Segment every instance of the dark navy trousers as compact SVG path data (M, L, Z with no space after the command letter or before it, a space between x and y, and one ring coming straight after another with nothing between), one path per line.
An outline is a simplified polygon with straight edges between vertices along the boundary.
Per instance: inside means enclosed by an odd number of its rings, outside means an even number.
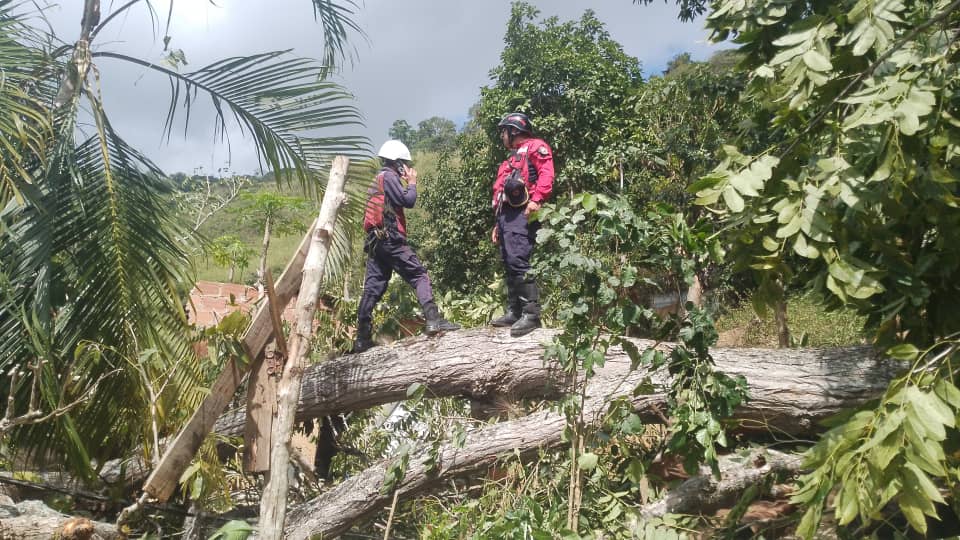
M539 222L528 223L520 208L507 207L498 217L497 221L500 252L504 265L506 280L511 301L518 301L522 307L522 312L536 315L540 314L539 297L539 291L534 280L526 275L531 268L530 259L535 246L536 235L539 228Z
M386 291L394 270L414 289L419 303L426 309L428 305L433 304L432 286L425 268L417 256L404 239L388 238L375 242L367 259L363 294L358 309L358 321L362 323L371 321L373 310Z

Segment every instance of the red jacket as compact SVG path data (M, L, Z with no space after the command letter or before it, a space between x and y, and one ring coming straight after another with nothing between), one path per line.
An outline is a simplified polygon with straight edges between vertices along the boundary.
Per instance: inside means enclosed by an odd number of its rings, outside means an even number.
M549 145L541 139L531 138L524 141L499 167L496 180L493 187L493 208L497 208L503 188L506 179L514 168L520 168L522 177L527 183L531 201L541 204L548 199L552 192L554 177L553 153ZM531 181L531 167L536 173L535 183ZM527 166L522 165L526 162Z

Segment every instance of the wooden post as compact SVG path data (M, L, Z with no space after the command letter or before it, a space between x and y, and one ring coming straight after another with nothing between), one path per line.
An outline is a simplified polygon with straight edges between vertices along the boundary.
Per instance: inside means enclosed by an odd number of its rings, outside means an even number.
M304 266L302 284L296 307L296 322L288 344L290 354L284 368L279 387L278 414L274 426L270 459L270 476L264 488L259 516L260 538L264 540L280 540L283 536L288 481L287 470L290 452L289 445L294 425L295 415L300 396L300 386L304 371L308 364L314 318L324 272L324 267L332 239L333 228L339 208L346 198L343 192L349 160L343 156L338 156L333 162L316 226Z
M247 393L247 417L244 433L243 467L245 472L269 472L270 439L274 418L276 417L277 389L282 366L288 355L287 343L282 328L282 307L277 297L271 271L266 268L264 276L271 317L275 347L269 347L262 358L255 362L250 375Z
M262 353L273 332L270 312L269 301L265 301L258 309L243 339L243 345L248 357L253 360L251 367L235 359L230 359L210 390L209 394L168 448L144 485L143 491L160 501L166 501L176 489L180 477L187 467L217 419L222 414L242 380L248 368L257 371L262 360ZM300 288L303 267L310 241L316 226L314 222L278 281L276 291L278 305L285 306Z

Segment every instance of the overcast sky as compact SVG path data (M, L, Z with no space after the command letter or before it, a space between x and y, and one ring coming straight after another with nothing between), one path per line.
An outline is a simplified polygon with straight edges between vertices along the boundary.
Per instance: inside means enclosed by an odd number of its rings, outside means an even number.
M499 63L510 0L358 0L361 8L355 19L367 35L367 40L353 35L353 62L345 65L335 79L354 95L366 126L357 130L379 147L395 119L404 119L413 125L435 115L463 122L470 106L478 100L480 87L490 85L489 72ZM170 46L185 51L189 71L225 57L291 48L299 56L320 57L322 49L321 27L315 22L310 0L214 0L175 0ZM163 76L104 58L99 63L105 105L116 130L168 172L214 171L227 165L235 172L253 173L259 168L251 147L234 135L229 154L225 146L215 144L211 123L198 116L185 136L181 128L167 143L160 136L169 100L169 84ZM626 53L640 59L645 77L660 74L669 59L681 52L690 52L694 59L705 59L719 48L708 41L702 22L680 23L674 2L637 6L630 0L534 0L544 17L557 15L562 21L578 19L586 9L592 9L614 39L622 45ZM163 54L162 30L156 30L146 7L136 6L117 19L98 36L96 49L122 52L157 62ZM48 16L62 40L73 41L78 36L83 0L64 0L49 9ZM103 0L104 17L124 0ZM153 0L164 19L168 0Z

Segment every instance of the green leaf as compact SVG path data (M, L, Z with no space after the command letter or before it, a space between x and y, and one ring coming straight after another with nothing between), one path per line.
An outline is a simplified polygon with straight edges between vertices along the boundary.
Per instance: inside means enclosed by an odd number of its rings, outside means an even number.
M725 203L729 210L735 213L739 213L743 211L745 206L742 197L737 192L732 185L728 185L723 189L722 194Z
M955 409L960 409L960 389L959 389L945 378L939 378L935 381L934 390L938 396Z
M578 467L582 470L592 470L597 467L598 461L598 456L593 453L589 452L581 455L578 459Z
M955 426L955 417L952 409L938 397L934 392L924 391L911 396L912 399L910 405L916 408L920 414L927 416L932 420L938 423L951 428Z
M802 223L802 218L800 213L796 213L793 217L790 222L777 229L775 236L778 238L788 238L795 235L800 231Z
M210 538L210 540L244 540L252 536L256 529L247 522L239 520L231 520L218 529Z
M803 58L805 64L812 70L820 72L829 72L833 67L828 58L827 58L815 49L810 49L804 53Z
M922 534L926 534L927 526L923 510L921 509L922 501L917 496L905 491L901 495L898 500L898 506L912 528Z
M903 476L905 489L909 491L915 491L920 496L936 503L945 504L946 502L935 485L924 472L911 462L906 462L903 468L909 473ZM937 517L935 509L932 505L924 506L924 512L933 517Z
M913 362L917 358L919 351L913 344L901 344L887 349L887 354L893 358L904 361Z
M592 211L596 210L598 201L597 196L593 194L588 193L584 195L582 203L583 208L588 211Z
M853 478L845 477L841 483L841 488L836 500L835 504L838 514L838 521L839 525L846 525L853 521L857 516L860 511L860 507L858 499L858 482Z

